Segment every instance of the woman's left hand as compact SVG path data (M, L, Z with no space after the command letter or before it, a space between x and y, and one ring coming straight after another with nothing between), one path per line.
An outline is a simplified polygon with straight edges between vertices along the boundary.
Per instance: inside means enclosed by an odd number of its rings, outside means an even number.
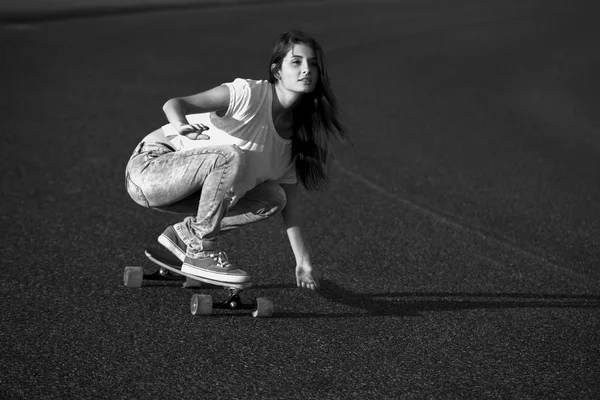
M317 279L316 272L311 266L303 265L296 265L296 275L297 285L299 288L314 291L318 290L319 285Z

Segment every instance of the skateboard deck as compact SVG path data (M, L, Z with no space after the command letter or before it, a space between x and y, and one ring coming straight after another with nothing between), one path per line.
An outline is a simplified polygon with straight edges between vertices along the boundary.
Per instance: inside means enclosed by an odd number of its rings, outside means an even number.
M229 291L229 296L226 300L219 303L213 303L212 296L204 294L193 294L191 301L191 314L196 315L211 315L213 309L254 309L252 316L257 317L271 317L273 312L273 304L271 300L265 297L257 298L255 302L248 304L241 301L240 294L243 290L252 286L251 282L233 283L218 281L186 273L180 270L181 261L166 251L156 248L149 248L144 252L147 258L161 268L153 274L144 275L143 267L126 267L124 274L124 285L128 287L141 287L144 280L184 280L183 287L188 288L199 288L205 285L219 286Z

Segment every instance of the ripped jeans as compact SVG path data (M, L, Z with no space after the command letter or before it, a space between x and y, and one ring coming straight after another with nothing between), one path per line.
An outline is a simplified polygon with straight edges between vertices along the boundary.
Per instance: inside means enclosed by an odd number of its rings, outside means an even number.
M231 203L235 195L233 189L245 167L245 157L243 151L236 146L227 145L206 147L183 151L176 151L167 144L158 142L141 142L134 151L126 167L126 188L131 198L140 205L157 210L189 215L182 222L175 225L176 231L188 247L188 252L214 251L218 250L218 237L220 232L234 229L238 227L266 219L285 207L286 201L285 193L279 184L272 182L266 182L247 192L231 207Z

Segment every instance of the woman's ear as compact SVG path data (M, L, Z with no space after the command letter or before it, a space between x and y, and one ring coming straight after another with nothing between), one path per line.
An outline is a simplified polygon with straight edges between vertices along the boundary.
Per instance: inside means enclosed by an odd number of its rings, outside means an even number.
M277 65L278 64L273 63L271 66L271 72L273 76L277 79L280 79L280 76L279 71Z

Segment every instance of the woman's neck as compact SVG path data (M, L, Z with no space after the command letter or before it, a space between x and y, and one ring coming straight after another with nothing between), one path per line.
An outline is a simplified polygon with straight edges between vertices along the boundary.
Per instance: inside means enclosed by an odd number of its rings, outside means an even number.
M284 120L291 119L293 109L300 101L302 97L302 94L289 91L284 88L277 82L272 84L273 90L273 101L272 112L274 120Z
M290 99L291 96L285 96L285 93L291 93L284 90L282 91L277 89L277 84L273 84L272 95L273 95L272 106L272 117L275 128L280 137L284 139L291 139L293 135L293 110L301 98L301 95L296 94L295 102ZM281 96L282 92L284 96Z

